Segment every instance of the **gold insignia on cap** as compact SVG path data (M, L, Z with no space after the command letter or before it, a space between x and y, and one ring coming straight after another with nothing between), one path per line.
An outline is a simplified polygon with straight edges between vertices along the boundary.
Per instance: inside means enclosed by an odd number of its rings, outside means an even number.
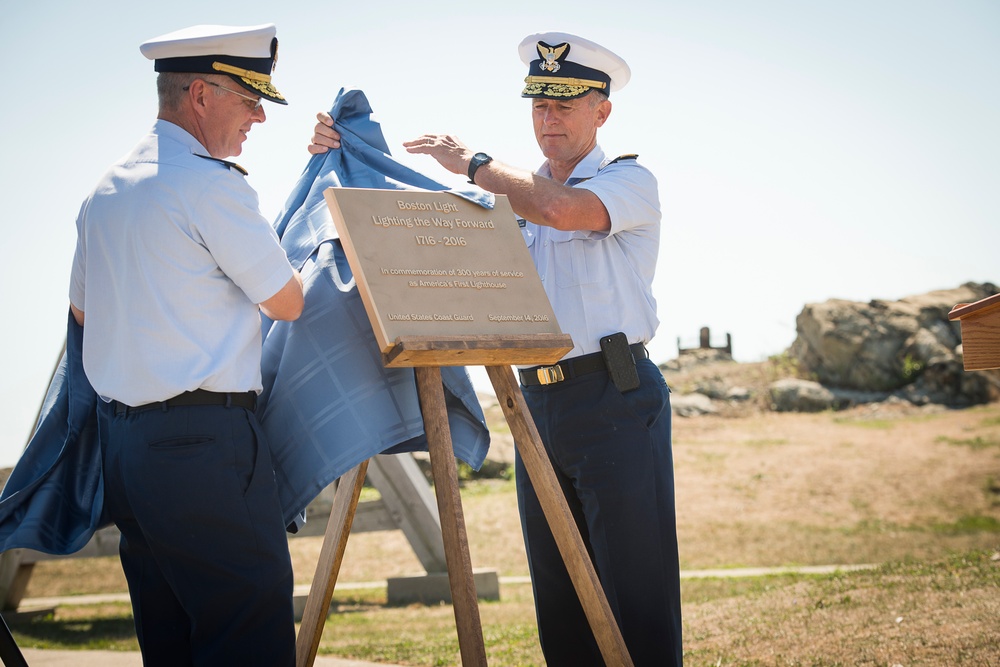
M278 100L286 100L271 83L271 76L252 70L240 68L216 61L212 65L213 69L220 72L237 76L247 85L262 95L269 98L273 101Z
M530 83L522 90L522 95L530 96L535 95L543 95L554 98L558 97L575 98L592 89L585 86L572 86L561 84L552 84Z
M285 100L284 96L279 93L274 86L267 82L256 81L243 78L244 83L250 86L264 96L272 99L272 101L277 100Z
M552 72L556 72L562 67L559 61L564 58L569 48L569 43L563 43L553 47L543 42L538 42L537 49L542 61L539 65L541 70Z
M560 84L570 86L603 89L607 87L606 83L602 81L567 77L529 76L525 77L525 83L538 84Z
M266 83L270 83L271 79L270 75L264 74L251 70L236 67L220 62L213 62L212 68L221 72L238 76L246 80L247 79L254 81Z

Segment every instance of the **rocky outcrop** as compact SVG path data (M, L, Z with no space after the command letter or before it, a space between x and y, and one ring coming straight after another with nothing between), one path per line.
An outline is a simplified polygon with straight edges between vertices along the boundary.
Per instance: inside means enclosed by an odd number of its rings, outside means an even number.
M956 304L974 302L998 292L996 285L968 283L956 289L936 291L895 301L874 300L863 304L834 298L823 303L806 305L796 320L797 336L788 353L798 364L800 372L839 396L840 403L859 397L873 398L894 395L916 404L937 403L953 406L963 406L987 402L1000 397L1000 371L965 372L962 364L960 324L948 320L948 313Z
M931 410L970 406L1000 399L1000 370L966 372L963 366L960 323L948 321L948 313L958 304L975 302L1000 292L994 284L967 283L955 289L935 291L894 301L853 302L837 299L805 306L797 319L797 338L788 350L765 361L751 364L734 363L730 355L714 348L686 350L660 367L672 391L671 402L675 416L684 417L704 415L739 416L758 409L786 412L811 412L842 409L863 405L879 408Z

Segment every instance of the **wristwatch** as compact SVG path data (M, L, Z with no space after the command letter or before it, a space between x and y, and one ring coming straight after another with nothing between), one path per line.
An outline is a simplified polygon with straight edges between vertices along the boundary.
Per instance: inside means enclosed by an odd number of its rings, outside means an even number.
M474 177L477 170L482 166L490 162L494 159L485 153L478 152L472 157L468 169L469 184L475 184Z

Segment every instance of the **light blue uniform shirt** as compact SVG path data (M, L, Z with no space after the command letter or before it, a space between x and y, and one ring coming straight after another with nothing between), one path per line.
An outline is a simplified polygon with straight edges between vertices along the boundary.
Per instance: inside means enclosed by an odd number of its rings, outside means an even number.
M258 304L276 294L294 274L272 226L260 214L257 194L237 171L217 161L200 157L210 154L193 136L171 122L157 120L150 133L126 156L108 170L82 207L77 221L78 241L71 277L70 302L85 312L83 364L88 378L100 397L134 406L165 399L196 388L221 392L261 391L261 322Z
M606 157L598 145L576 167L566 185L592 190L610 213L611 232L562 231L527 221L522 231L528 248L562 331L572 337L575 346L564 359L600 351L599 338L620 331L626 334L630 344L651 341L659 323L652 286L659 246L660 212L656 179L650 171L632 159L624 159L602 168ZM536 173L551 178L547 162Z

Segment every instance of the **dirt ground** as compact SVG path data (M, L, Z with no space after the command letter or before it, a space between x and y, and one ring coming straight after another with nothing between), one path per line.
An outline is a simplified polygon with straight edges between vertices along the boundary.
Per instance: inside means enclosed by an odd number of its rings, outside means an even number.
M765 413L733 420L714 416L675 421L675 468L682 563L691 567L878 562L903 557L928 557L947 549L964 549L978 542L978 537L959 530L962 523L977 517L1000 521L1000 406L964 410L860 408L840 413L804 414Z
M956 411L933 405L920 407L899 403L881 403L841 411L810 414L773 412L750 405L720 405L720 414L673 419L675 474L681 566L686 570L721 568L877 563L906 558L932 558L972 548L1000 548L1000 420L1000 403ZM465 485L463 499L474 565L496 568L502 576L527 574L512 484L488 480ZM344 562L344 578L363 580L419 571L419 565L401 534L379 533L352 536ZM513 460L513 445L500 411L484 396L487 418L493 432L490 459L505 462ZM699 374L723 377L728 373L763 389L771 372L761 365L736 364L698 369ZM690 375L671 378L678 385L691 384Z

